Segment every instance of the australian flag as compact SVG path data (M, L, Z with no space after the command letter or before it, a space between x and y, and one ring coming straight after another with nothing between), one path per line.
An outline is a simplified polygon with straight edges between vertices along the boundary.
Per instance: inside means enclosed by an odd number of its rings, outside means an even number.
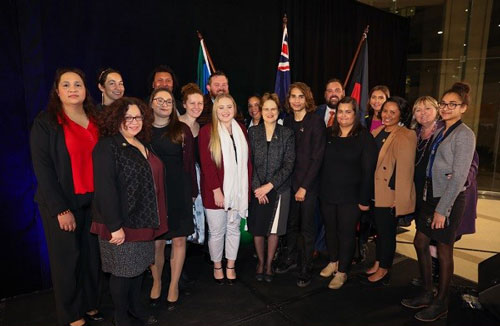
M285 25L283 32L281 51L280 57L277 69L276 79L275 86L275 92L278 96L280 100L281 106L283 107L285 102L291 78L290 73L289 52L287 27Z

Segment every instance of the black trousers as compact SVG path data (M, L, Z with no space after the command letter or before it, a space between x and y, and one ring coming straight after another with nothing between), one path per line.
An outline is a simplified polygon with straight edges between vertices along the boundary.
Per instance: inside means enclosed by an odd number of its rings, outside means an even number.
M376 258L380 263L379 267L387 269L392 266L396 248L396 241L397 219L392 212L393 209L389 207L374 207L374 220L378 236L376 242Z
M120 326L134 324L129 317L129 313L136 318L143 320L147 320L148 313L142 299L141 289L143 277L143 274L132 278L120 277L113 275L110 276L110 283L109 281L110 291L115 308L114 317L115 325Z
M349 271L354 254L356 237L356 230L357 224L360 218L361 214L358 204L332 204L322 201L321 204L321 209L325 227L326 235L326 242L329 255L329 261L334 262L339 261L339 271L344 273Z
M47 210L43 205L39 205L39 210L42 218L48 249L58 322L62 324L73 322L83 317L85 313L98 307L100 290L100 275L101 277L99 247L96 235L90 233L91 217L90 205L72 212L75 217L77 227L73 233L61 230L56 216L49 216Z
M314 249L315 233L315 227L314 218L317 201L317 193L306 193L305 201L301 202L296 201L292 191L292 197L290 205L290 210L287 225L287 236L288 258L293 259L298 258L297 262L301 268L305 267L310 268L312 265L312 257Z

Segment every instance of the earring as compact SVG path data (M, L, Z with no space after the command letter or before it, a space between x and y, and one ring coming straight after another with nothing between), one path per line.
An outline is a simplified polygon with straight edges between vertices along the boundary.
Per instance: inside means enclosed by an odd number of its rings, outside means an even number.
M101 105L104 105L104 93L101 93Z

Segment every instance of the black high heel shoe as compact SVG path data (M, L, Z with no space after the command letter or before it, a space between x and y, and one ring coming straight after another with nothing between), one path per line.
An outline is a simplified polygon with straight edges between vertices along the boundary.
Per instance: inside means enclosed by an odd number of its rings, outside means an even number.
M151 298L150 296L149 301L151 307L156 307L160 304L161 300L161 296L157 297L159 298Z
M231 279L226 276L227 282L228 285L232 285L236 282L237 278L236 276L234 279ZM231 270L235 270L235 266L231 267L226 266L226 271L227 269ZM227 276L227 271L226 274Z
M176 309L178 305L178 300L172 302L167 300L167 304L166 305L167 307L167 311L172 311Z
M224 285L224 277L220 279L215 278L215 276L214 274L214 279L217 284L220 285ZM220 267L218 268L214 266L214 270L222 270L222 267Z
M95 313L91 315L91 314L86 313L85 315L85 319L96 322L99 322L104 320L104 317L101 312L99 312L99 311Z

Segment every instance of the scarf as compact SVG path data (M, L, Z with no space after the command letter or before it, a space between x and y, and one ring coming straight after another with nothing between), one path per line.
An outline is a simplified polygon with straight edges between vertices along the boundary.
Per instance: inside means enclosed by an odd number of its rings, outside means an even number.
M234 144L228 131L220 122L218 126L218 130L220 137L222 152L224 171L223 193L224 195L224 210L228 212L229 221L234 221L238 215L246 219L248 211L248 144L241 128L234 118L231 122L231 126ZM234 147L236 147L236 154L234 148Z

